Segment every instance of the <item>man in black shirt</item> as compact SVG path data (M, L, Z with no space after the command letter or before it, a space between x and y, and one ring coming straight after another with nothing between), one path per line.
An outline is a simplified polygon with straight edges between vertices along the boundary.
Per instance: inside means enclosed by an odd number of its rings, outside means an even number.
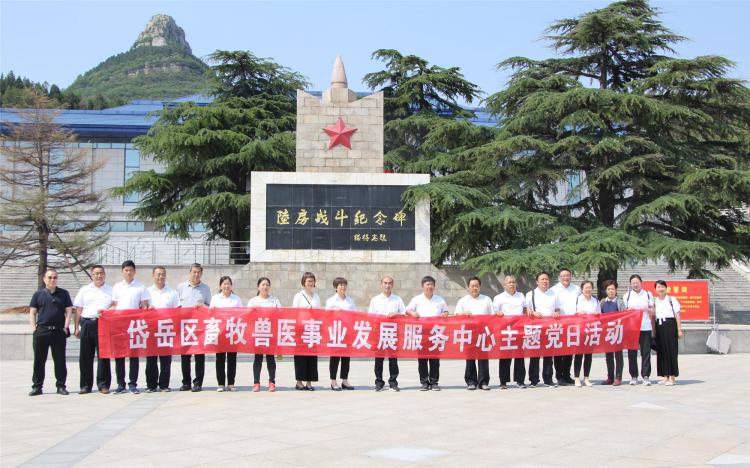
M65 359L66 338L70 335L69 328L70 321L73 311L73 306L68 290L56 287L58 275L56 270L49 268L44 273L43 280L45 287L35 292L30 303L30 322L33 332L34 367L32 381L32 391L28 394L32 396L41 395L45 374L45 365L49 349L51 348L55 371L57 394L68 395L65 385L67 374Z

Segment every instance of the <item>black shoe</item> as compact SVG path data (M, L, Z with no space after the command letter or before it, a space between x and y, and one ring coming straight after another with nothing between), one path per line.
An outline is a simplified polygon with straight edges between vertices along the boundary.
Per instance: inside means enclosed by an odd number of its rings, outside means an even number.
M58 388L56 393L60 395L69 395L69 392L67 391L65 387L60 387Z
M202 391L202 386L198 385L194 385L191 390L193 392L198 392Z
M179 391L189 391L191 390L191 386L186 384L183 384L179 389Z
M538 382L531 382L529 386L529 387L534 388L536 388L538 386Z
M400 387L399 389L398 385L392 385L391 387L390 385L390 390L396 392L400 392Z
M169 387L164 387L166 388L159 388L159 392L169 392L171 391Z
M126 390L124 386L118 386L112 393L116 395L118 395L124 393L125 393Z
M501 390L506 390L508 388L507 385L508 384L501 384L500 387Z
M354 387L347 384L343 384L342 382L341 388L344 390L352 390L356 389Z
M87 387L82 387L78 393L82 395L91 393L91 389Z
M41 395L42 393L42 389L40 388L33 388L29 393L28 395L30 396L34 396Z
M297 384L295 386L296 391L297 390L302 391L307 390L307 387L303 385Z
M147 386L147 390L146 388L145 393L153 393L157 392L157 388L156 387L152 388L148 388Z
M384 385L376 385L375 390L376 392L380 392L384 390Z
M102 394L109 394L110 392L109 388L100 388L99 391Z
M332 389L330 390L337 391L342 391L342 388L338 386L334 386L332 383L330 387Z
M572 378L568 376L567 375L564 379L569 385L573 385L575 384L575 380Z
M138 387L132 386L134 387L130 387L129 390L132 394L138 394L141 392L136 388Z
M430 389L430 385L426 384L422 384L420 391L429 391Z
M437 383L431 385L431 390L436 391L441 391L441 389Z
M306 390L311 391L315 391L315 390L314 386L310 385L311 386L306 386Z
M560 386L570 386L571 384L566 381L568 380L562 379L561 379L557 381L557 385Z

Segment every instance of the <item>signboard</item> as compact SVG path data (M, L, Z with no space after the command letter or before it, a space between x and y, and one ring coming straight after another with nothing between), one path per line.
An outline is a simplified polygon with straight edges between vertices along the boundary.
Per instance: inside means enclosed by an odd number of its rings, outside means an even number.
M678 300L681 306L681 320L709 321L710 315L709 288L709 280L668 280L667 294ZM655 295L655 280L643 280L643 288Z
M405 210L400 198L408 186L390 185L334 185L312 184L267 184L266 189L266 230L265 249L270 250L286 249L299 250L370 250L415 251L415 216L413 210Z

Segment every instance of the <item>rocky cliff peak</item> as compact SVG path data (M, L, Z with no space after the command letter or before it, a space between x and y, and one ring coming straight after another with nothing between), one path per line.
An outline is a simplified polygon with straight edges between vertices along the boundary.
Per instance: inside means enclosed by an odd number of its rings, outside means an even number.
M132 47L132 49L142 46L149 46L160 47L169 45L183 48L188 54L192 54L191 48L185 38L185 33L183 29L179 27L171 16L162 14L157 14L151 18L145 28L139 35Z

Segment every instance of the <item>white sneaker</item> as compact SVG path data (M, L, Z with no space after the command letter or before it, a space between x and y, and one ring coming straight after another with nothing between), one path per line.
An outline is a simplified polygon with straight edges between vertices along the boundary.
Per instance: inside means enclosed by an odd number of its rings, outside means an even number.
M574 380L574 383L575 387L582 387L580 379L576 377Z
M585 377L584 380L584 384L588 387L592 387L593 385L591 381L590 381L588 377Z
M644 381L644 385L647 386L651 386L651 381L649 379L645 379Z
M645 383L643 378L639 376L637 380L638 384L643 384Z
M633 379L631 379L629 383L629 385L633 386L637 385L637 380Z
M226 389L222 386L220 386L217 388L217 392L224 392L225 390Z

